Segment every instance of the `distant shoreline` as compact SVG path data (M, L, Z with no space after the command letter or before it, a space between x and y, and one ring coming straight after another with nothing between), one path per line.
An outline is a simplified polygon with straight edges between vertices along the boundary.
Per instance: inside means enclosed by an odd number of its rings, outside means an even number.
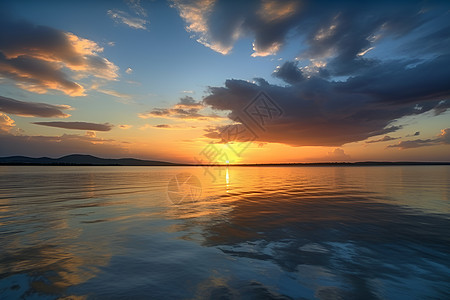
M109 167L107 166L128 167L132 166L135 167L178 167L182 166L189 167L350 167L373 166L441 166L450 165L450 162L378 162L369 163L365 162L356 162L354 163L291 163L269 164L211 164L207 165L185 164L178 164L174 163L169 165L150 165L152 164L144 165L109 164L87 164L51 163L47 164L33 163L0 163L0 166L71 166L75 167L80 166L96 166L103 167L101 166Z
M108 159L96 157L91 155L73 154L57 158L50 158L46 157L34 158L23 156L18 156L0 157L0 166L4 165L11 166L194 166L207 167L248 166L252 167L267 166L350 166L408 166L431 165L450 165L450 162L411 162L405 161L401 162L381 162L375 161L353 162L327 162L305 163L273 163L251 164L192 164L174 163L162 161L157 161L143 160L132 158Z

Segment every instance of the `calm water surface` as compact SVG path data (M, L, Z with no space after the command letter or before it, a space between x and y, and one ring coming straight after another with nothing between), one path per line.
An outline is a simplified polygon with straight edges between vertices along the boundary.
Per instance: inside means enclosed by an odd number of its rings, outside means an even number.
M199 167L33 167L1 166L0 171L0 299L348 299L450 299L450 166L367 167L231 167L213 171L217 177L215 181ZM180 185L190 174L193 186ZM180 184L178 190L174 183L177 178Z

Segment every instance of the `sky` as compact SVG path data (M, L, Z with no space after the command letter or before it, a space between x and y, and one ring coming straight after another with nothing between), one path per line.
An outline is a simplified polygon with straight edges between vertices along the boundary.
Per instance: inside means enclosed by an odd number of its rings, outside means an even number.
M450 161L450 1L338 1L276 0L244 1L217 0L41 1L0 1L0 156L58 157L75 153L110 158L129 157L187 163L271 163L304 162L404 161Z

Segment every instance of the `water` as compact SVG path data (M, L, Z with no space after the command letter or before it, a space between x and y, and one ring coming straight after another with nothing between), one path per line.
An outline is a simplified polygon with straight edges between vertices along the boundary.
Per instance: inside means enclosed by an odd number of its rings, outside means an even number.
M263 299L450 299L450 166L363 167L231 167L213 171L216 181L200 167L32 167L2 166L0 170L0 299L11 299ZM193 187L174 190L174 180L194 175Z

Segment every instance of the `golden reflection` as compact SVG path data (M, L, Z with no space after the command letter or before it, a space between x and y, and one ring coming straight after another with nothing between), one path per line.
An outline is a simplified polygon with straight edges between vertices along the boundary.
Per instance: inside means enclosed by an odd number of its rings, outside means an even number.
M226 190L228 193L230 180L229 175L229 169L227 165L226 170Z

